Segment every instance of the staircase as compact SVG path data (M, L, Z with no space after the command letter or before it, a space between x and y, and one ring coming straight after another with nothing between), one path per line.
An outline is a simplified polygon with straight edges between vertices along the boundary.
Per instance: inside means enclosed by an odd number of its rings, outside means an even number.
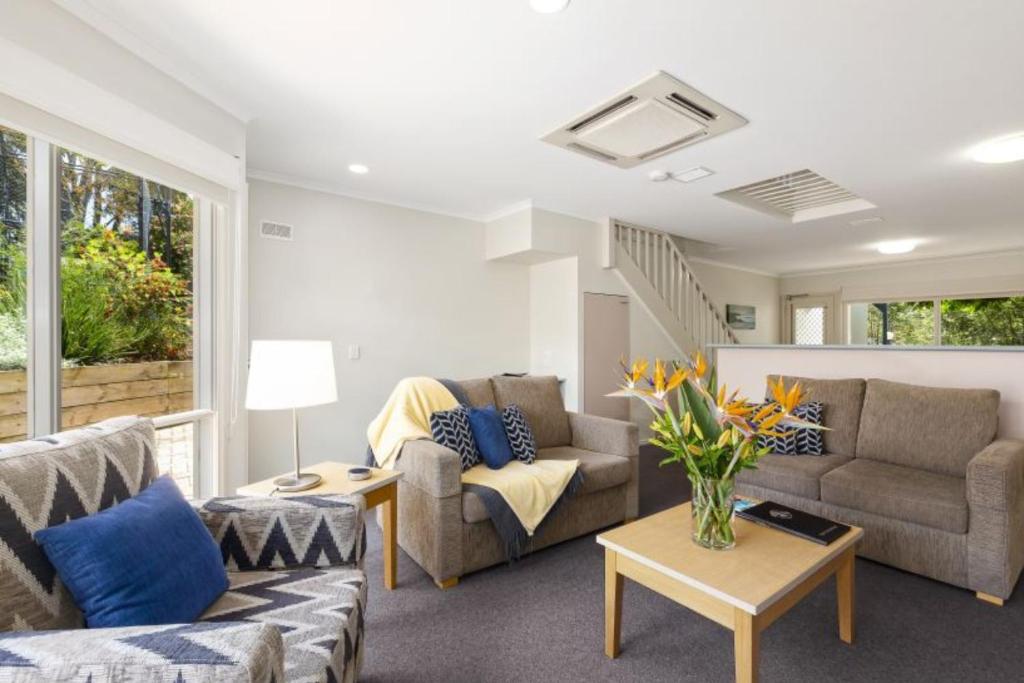
M683 354L699 350L706 353L709 345L738 343L738 339L726 323L724 315L708 296L694 274L682 251L668 234L612 219L609 225L609 265L615 267L640 302L652 315Z

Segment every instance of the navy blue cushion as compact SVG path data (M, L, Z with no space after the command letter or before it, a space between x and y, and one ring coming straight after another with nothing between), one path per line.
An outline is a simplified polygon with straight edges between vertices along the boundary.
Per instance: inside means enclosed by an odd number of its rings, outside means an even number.
M502 417L492 404L483 408L471 408L469 412L470 427L475 441L485 464L492 469L500 469L513 459L512 449L506 434Z
M85 617L87 626L95 628L192 622L228 588L228 581L220 550L201 519L184 498L174 481L164 475L136 496L95 514L37 531L34 535Z

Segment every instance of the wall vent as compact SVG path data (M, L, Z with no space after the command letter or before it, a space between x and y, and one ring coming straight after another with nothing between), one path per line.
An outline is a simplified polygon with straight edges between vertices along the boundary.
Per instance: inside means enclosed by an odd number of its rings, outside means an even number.
M767 214L783 218L795 223L872 209L876 206L830 180L808 169L805 169L721 192L716 195Z
M288 241L293 241L293 227L290 225L268 221L262 221L260 229L260 235L265 238Z
M547 142L623 168L629 168L747 124L744 118L666 73L658 72L639 84L582 114L542 138Z

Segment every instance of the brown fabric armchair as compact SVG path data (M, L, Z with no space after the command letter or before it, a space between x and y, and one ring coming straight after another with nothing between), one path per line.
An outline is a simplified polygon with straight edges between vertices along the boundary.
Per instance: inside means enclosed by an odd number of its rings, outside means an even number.
M498 377L457 382L472 406L496 405L499 409L514 403L525 412L538 444L538 459L579 459L585 482L579 491L547 520L530 542L528 552L613 525L637 516L638 430L633 423L565 411L556 377ZM502 544L481 500L473 492L462 492L460 458L455 452L426 439L405 444L395 467L405 475L399 483L399 544L442 587L453 586L461 575L507 561Z

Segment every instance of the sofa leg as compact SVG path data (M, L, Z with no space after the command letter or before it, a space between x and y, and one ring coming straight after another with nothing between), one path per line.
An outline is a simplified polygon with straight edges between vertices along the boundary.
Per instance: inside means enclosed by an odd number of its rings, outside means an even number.
M1003 606L1004 600L998 597L982 592L976 592L976 597L981 600L988 603L998 606Z
M436 580L435 578L435 583L440 589L445 590L453 587L457 585L459 581L459 577L453 577L443 580Z

